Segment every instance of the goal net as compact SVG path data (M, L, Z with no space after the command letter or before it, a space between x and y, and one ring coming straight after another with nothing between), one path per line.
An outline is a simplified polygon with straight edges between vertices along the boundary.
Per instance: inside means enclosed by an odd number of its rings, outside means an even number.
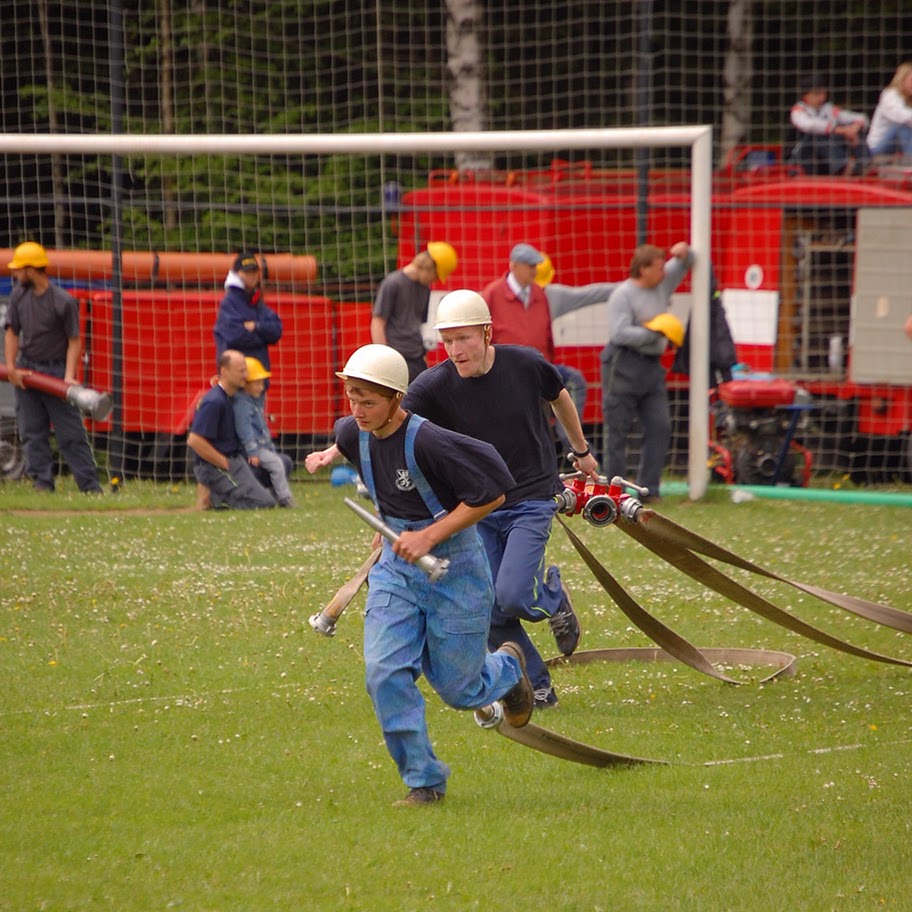
M907 479L911 464L912 360L901 325L912 309L906 251L912 238L912 176L901 158L881 157L864 175L822 174L790 157L796 138L788 113L808 80L825 83L833 102L870 117L912 37L912 15L895 6L855 10L835 3L617 4L486 4L456 0L418 10L413 3L158 3L127 11L117 2L13 4L8 13L18 27L4 37L0 249L35 239L52 251L52 276L79 297L84 319L84 381L114 393L115 413L88 428L116 472L174 478L186 471L184 437L195 401L214 371L212 327L233 253L254 250L264 263L264 298L284 320L267 407L278 443L297 458L329 438L343 408L333 371L352 349L369 340L370 303L381 279L434 239L456 247L459 267L432 291L482 287L505 273L511 245L524 240L550 256L556 284L576 287L625 279L634 246L692 241L700 264L675 295L672 308L690 327L687 361L666 356L674 433L666 471L699 493L706 480L752 484L892 483ZM601 451L601 350L607 339L603 301L555 319L556 357L582 371L588 382L585 430ZM736 350L732 387L705 355L712 336L709 266ZM9 387L0 383L0 428L10 438ZM0 302L10 291L5 255L0 265Z

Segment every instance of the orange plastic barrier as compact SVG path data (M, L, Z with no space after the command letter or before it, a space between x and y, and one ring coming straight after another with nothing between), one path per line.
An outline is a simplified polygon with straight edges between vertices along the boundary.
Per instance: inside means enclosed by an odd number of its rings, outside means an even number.
M221 284L231 268L236 253L197 253L134 251L123 251L122 256L122 274L124 282L134 284L161 282L180 284ZM112 278L113 273L113 260L111 251L64 249L48 249L50 264L47 270L49 275L65 280L92 281ZM257 254L265 280L280 284L313 282L317 276L317 259L310 255L296 255L289 253ZM13 258L13 249L0 249L0 274L9 273L7 265Z

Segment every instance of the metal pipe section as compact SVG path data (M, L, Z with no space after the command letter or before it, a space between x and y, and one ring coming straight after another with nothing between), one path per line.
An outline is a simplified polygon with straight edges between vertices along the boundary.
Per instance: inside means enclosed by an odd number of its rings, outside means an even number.
M64 400L84 414L102 422L110 416L113 406L112 398L109 393L99 391L77 384L72 384L54 376L31 370L22 370L22 378L24 386ZM0 381L8 381L9 371L5 364L0 363Z
M455 146L474 151L527 151L608 148L629 148L695 146L703 139L711 157L711 126L695 126L527 131L482 131L388 134L275 134L265 135L207 134L82 134L62 133L42 134L0 133L0 154L171 155L210 154L214 155L345 154L414 154L418 152L452 153Z
M398 535L384 522L349 498L345 498L344 503L366 523L388 541L395 544L398 540ZM436 558L428 553L414 562L423 572L427 574L431 582L436 582L445 575L449 567L449 560Z

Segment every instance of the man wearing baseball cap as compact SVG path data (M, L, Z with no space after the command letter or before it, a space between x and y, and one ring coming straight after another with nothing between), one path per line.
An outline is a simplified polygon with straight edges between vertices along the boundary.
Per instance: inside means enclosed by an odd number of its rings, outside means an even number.
M557 363L552 328L551 308L544 288L536 281L539 267L547 261L545 255L529 243L518 243L510 250L508 271L504 276L488 284L481 293L488 305L492 320L492 339L495 344L525 345L537 349L549 363L555 366L581 418L586 399L587 385L583 373L573 366ZM555 429L565 452L570 449L570 442L559 422Z
M281 320L277 313L265 304L260 283L260 265L256 255L250 251L237 254L224 283L225 294L221 302L214 330L217 358L228 349L240 351L244 356L256 358L268 372L271 368L269 346L276 344L282 336L283 328Z

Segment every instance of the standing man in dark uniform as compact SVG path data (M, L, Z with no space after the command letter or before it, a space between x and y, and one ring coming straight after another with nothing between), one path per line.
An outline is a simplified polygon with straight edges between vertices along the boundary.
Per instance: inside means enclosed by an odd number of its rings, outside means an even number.
M15 249L13 259L8 265L16 284L10 299L5 321L5 358L10 381L16 388L16 414L18 431L26 457L26 473L37 491L54 491L54 464L50 441L51 430L80 490L84 493L102 493L96 465L81 416L76 408L65 401L40 391L25 387L23 376L32 370L76 383L81 346L79 335L79 308L72 296L49 281L45 272L49 262L45 249L36 242L24 242Z

